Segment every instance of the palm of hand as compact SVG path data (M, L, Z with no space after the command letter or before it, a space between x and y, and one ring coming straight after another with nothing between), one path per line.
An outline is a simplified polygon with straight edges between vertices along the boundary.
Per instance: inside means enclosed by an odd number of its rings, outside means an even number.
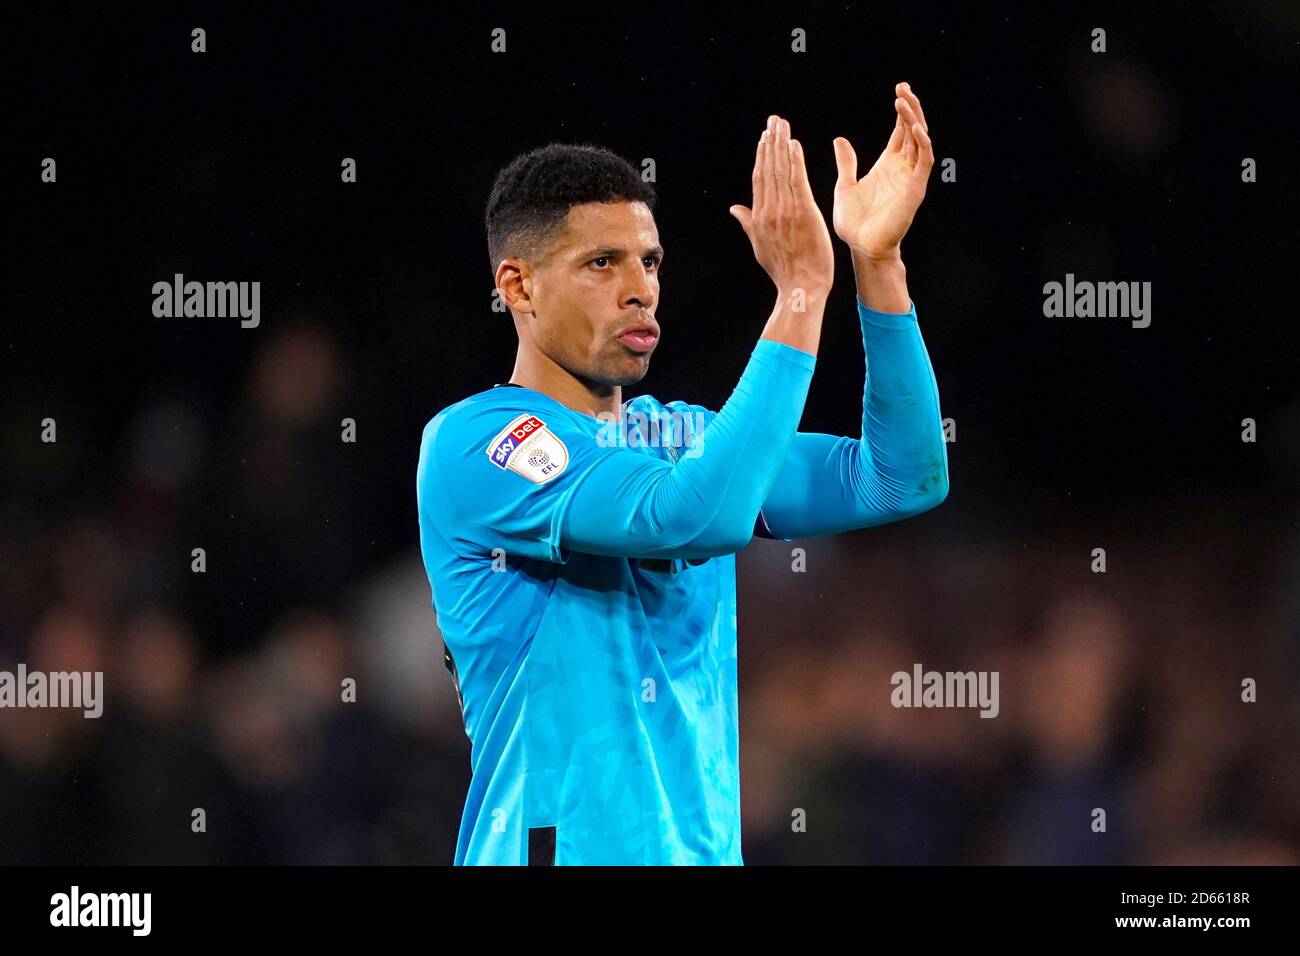
M907 83L896 85L895 109L897 116L894 130L884 150L865 176L858 178L856 153L846 137L836 137L835 144L838 176L834 198L833 225L838 236L856 251L873 258L898 257L900 243L925 195L927 179L934 162L933 150L920 101Z
M852 247L870 255L885 255L897 248L925 194L925 181L914 176L913 167L901 152L883 152L868 173L859 182L836 188L833 216L834 227L838 236Z

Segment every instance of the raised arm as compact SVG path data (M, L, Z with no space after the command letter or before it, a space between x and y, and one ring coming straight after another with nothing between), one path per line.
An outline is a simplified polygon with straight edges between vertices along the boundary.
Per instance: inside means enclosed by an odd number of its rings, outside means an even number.
M865 384L860 438L798 432L762 509L759 535L788 539L818 536L897 521L933 508L945 499L948 488L947 454L942 432L937 385L913 308L903 314L876 313L858 301L857 306L868 367Z
M937 386L906 283L900 245L925 194L934 155L920 101L905 82L895 88L895 128L885 148L866 175L858 179L856 154L848 140L840 136L834 142L838 173L833 220L837 235L851 247L857 291L857 306L866 359L861 438L857 439L812 433L798 433L762 511L759 533L787 539L825 534L901 520L942 503L948 492L947 452L942 433Z

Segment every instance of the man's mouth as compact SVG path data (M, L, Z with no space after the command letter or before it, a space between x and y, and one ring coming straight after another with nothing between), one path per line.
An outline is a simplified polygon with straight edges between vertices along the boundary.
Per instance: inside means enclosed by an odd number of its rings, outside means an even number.
M625 330L618 336L618 340L631 350L643 353L651 351L657 343L659 332L657 323L640 323Z

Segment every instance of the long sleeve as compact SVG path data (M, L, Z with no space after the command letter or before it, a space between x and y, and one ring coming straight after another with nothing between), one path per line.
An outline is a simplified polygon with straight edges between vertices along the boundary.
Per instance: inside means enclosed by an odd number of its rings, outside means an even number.
M897 521L931 509L944 500L948 490L947 452L942 430L937 383L919 328L914 304L904 315L872 311L857 301L866 361L861 437L856 439L817 433L797 433L782 468L760 512L770 536L788 540L826 534Z
M799 422L816 361L813 355L784 344L760 339L732 395L711 422L699 452L671 462L623 448L605 447L595 439L593 424L541 395L519 388L478 403L463 403L439 414L426 426L417 480L421 517L466 552L497 548L557 562L567 561L567 551L634 557L708 557L734 552L749 542L759 510L786 459Z

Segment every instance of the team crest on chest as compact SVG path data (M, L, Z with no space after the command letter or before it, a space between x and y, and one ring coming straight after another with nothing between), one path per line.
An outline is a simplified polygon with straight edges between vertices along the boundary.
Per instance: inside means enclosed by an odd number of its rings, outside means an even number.
M538 484L544 484L561 474L568 462L568 451L562 440L547 428L544 421L534 415L525 413L517 417L504 429L494 437L486 450L489 459L499 468L512 471Z

